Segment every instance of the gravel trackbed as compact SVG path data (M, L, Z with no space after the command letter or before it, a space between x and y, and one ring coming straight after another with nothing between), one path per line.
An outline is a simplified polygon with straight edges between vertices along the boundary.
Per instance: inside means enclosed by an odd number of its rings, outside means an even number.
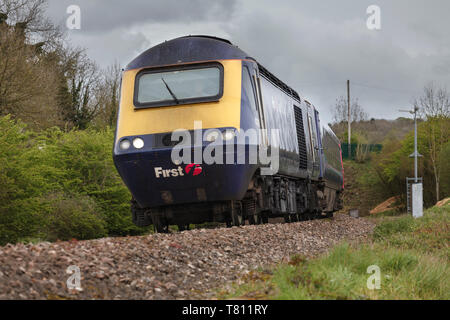
M292 254L299 254L311 257L323 252L341 240L356 241L364 240L373 231L374 223L364 218L352 218L345 214L337 214L334 218L308 221L286 224L282 223L228 228L200 229L169 234L155 234L137 237L109 238L85 241L74 241L50 243L8 245L0 248L0 299L205 299L214 298L214 290L259 266L269 266L282 261L287 261ZM68 266L78 266L81 276L81 291L67 289L66 282L71 275L67 272Z

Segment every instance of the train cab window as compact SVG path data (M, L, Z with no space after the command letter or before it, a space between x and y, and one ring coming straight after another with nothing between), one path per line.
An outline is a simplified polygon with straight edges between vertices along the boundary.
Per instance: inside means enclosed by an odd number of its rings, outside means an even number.
M244 92L247 96L250 104L251 109L256 112L257 112L256 98L256 94L251 78L249 70L246 66L244 66L242 72L243 70L243 79L242 77L243 84L243 88Z
M167 68L152 70L145 70L137 75L135 85L134 103L137 108L142 107L152 107L212 101L217 101L223 96L223 66L215 62L214 64L192 65L173 68Z

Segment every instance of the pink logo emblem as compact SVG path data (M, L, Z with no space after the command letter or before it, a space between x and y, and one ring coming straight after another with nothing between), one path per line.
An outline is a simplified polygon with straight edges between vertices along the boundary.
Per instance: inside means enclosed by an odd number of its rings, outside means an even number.
M187 175L188 174L192 171L192 175L195 176L199 175L202 171L202 167L198 164L189 164L185 167L185 171Z

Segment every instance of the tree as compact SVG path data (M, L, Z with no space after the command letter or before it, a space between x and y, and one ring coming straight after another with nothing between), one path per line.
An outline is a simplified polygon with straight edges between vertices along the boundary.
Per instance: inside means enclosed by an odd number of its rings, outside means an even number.
M387 137L383 144L383 150L378 154L373 154L373 164L376 172L384 188L389 193L385 196L393 196L401 194L406 201L406 190L404 187L406 177L411 177L414 173L412 163L413 160L409 157L414 147L414 130L411 130L404 139L399 140L394 136ZM417 140L418 150L423 156L418 164L418 171L419 175L424 177L423 182L424 190L428 191L423 193L424 206L432 206L436 203L437 195L435 186L434 169L429 147L429 121L423 121L418 123ZM450 194L450 179L447 178L450 176L450 165L447 160L450 155L450 140L442 148L440 152L440 169L441 175L439 181L439 193L440 197L448 197Z
M333 119L334 123L348 122L348 106L347 99L341 95L340 97L336 99L336 103L332 109L333 113ZM357 98L351 102L351 122L364 121L368 119L368 114L359 103Z
M61 80L59 88L59 98L61 103L61 107L64 119L69 125L81 129L85 129L89 124L98 114L101 104L101 98L99 94L99 89L101 85L102 81L101 75L98 66L88 58L84 51L80 50L66 50L62 58L62 62L60 66L60 72Z
M0 5L0 115L10 114L39 129L54 126L85 129L98 114L104 104L102 85L117 87L114 91L116 101L117 95L118 82L109 83L110 76L103 77L97 65L87 57L83 50L70 47L64 40L64 36L60 29L44 16L46 0L1 0Z
M119 106L120 85L121 75L121 70L120 65L116 62L110 66L105 70L103 78L99 87L98 93L101 103L101 105L95 121L99 126L104 127L108 126L113 127L116 122L117 111Z
M427 120L423 126L426 131L425 139L434 175L436 196L436 202L440 200L440 181L442 172L443 162L448 160L442 158L443 152L442 152L444 145L448 144L450 133L450 97L446 88L438 86L432 82L425 86L422 96L416 99L414 103L415 107L419 108L421 115Z
M30 125L37 127L46 127L61 123L60 114L54 89L58 79L54 71L55 60L49 58L53 52L62 46L62 37L60 31L43 15L45 0L1 0L0 5L0 115L9 114L21 118Z

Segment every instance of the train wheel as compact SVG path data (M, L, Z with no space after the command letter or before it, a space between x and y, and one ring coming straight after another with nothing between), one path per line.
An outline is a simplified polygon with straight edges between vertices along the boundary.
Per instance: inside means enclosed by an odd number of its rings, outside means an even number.
M249 224L256 225L261 224L261 219L262 221L260 213L256 212L253 214L249 215L248 220L249 218Z
M318 215L320 220L321 219L332 218L333 216L333 212L320 212Z
M131 200L131 205L132 219L133 223L139 227L144 227L148 226L152 224L152 220L148 214L148 209L142 208L139 207L134 199Z
M242 207L240 202L235 201L231 201L231 206L230 210L231 212L231 217L233 226L240 226L244 224L245 222L243 215Z
M261 218L260 211L257 207L257 202L255 197L245 199L241 202L242 204L242 209L244 217L248 217L249 224L253 225L260 224L261 222Z
M168 233L169 231L169 226L167 221L162 212L158 210L159 211L155 211L151 212L151 215L155 232L160 233Z
M269 222L268 217L268 215L269 217L268 212L263 212L265 211L261 212L260 217L261 217L261 221L263 224L267 224Z
M249 211L251 212L247 212L248 220L249 220L249 224L256 225L261 224L261 220L262 220L261 216L261 212L258 211L258 209L254 208L253 209Z
M303 213L299 214L299 221L305 221L309 220L309 214L306 210L306 212L301 212Z
M169 231L168 225L167 222L163 221L165 220L161 218L160 219L156 219L156 221L154 221L154 228L155 232L160 233L168 233Z
M321 216L320 212L316 209L316 210L313 211L311 220L319 219Z
M313 220L314 218L314 211L312 210L308 210L305 214L305 220Z
M189 225L189 224L185 225L178 225L178 229L180 232L183 231L190 230Z
M284 218L285 223L290 223L291 222L291 218L290 214L286 214L285 213Z

